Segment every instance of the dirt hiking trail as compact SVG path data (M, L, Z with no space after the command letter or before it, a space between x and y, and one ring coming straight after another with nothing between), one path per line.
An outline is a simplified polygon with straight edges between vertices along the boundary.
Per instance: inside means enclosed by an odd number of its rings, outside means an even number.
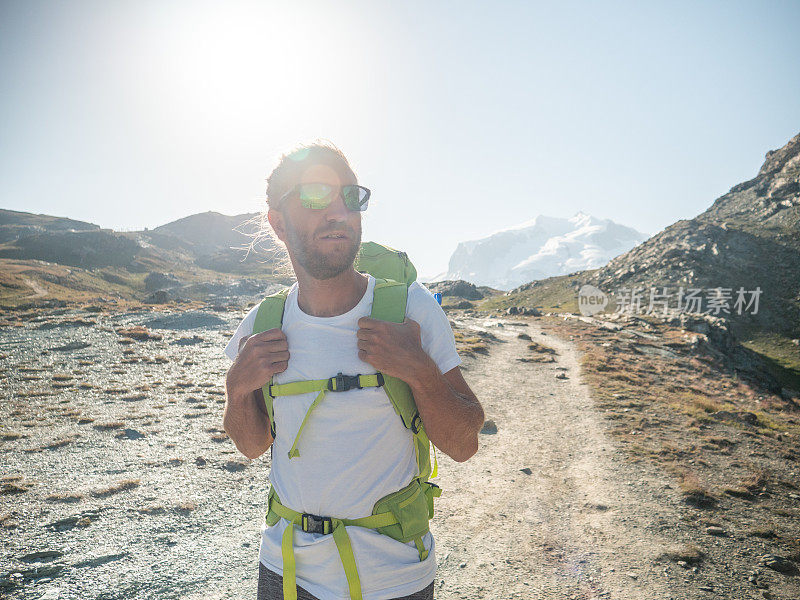
M653 560L677 541L670 525L678 519L679 495L657 474L637 465L635 473L604 433L602 417L593 406L589 390L578 378L578 355L571 343L543 333L535 324L506 323L498 328L497 321L463 320L458 326L492 332L500 341L491 345L489 355L464 362L465 377L484 405L487 420L495 421L498 432L481 434L479 452L466 463L458 464L439 453L442 493L432 527L437 541L438 568L436 596L441 599L524 598L565 598L664 599L692 597L674 571L681 568ZM559 352L554 363L521 362L517 359L530 355L528 340L517 338L521 332Z

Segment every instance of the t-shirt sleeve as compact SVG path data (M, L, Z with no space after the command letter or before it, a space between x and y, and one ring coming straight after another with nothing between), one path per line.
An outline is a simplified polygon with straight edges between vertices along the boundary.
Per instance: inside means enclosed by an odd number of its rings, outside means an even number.
M414 282L409 286L406 316L420 324L421 332L420 336L423 349L432 359L443 374L460 365L462 361L456 350L453 332L446 314L427 288L419 282Z
M237 328L235 332L224 348L225 355L233 362L238 355L239 349L239 342L243 337L251 335L253 331L256 315L260 304L256 304L246 315Z

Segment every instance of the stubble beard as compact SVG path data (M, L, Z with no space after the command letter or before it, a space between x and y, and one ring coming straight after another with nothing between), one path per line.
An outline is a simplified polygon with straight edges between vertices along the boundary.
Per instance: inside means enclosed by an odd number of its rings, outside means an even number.
M344 252L338 252L327 255L316 251L313 247L313 234L298 231L287 218L286 224L287 244L291 251L294 258L311 277L320 280L326 280L337 276L352 267L361 244L361 229L356 230L346 226L328 228L323 232L318 232L320 236L335 231L345 231L351 244Z

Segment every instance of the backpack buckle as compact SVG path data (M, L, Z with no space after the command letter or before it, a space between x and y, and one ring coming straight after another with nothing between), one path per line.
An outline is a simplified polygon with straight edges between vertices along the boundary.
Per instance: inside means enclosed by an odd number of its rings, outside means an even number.
M301 519L301 526L304 532L312 533L327 534L332 532L332 522L330 517L322 517L307 513L303 513ZM327 523L327 530L325 526Z
M335 377L331 377L328 381L328 390L335 392L343 392L352 389L362 389L360 382L359 375L343 375L340 371Z
M414 434L418 434L420 432L422 424L422 420L419 414L420 413L416 413L412 419L411 424L411 429Z

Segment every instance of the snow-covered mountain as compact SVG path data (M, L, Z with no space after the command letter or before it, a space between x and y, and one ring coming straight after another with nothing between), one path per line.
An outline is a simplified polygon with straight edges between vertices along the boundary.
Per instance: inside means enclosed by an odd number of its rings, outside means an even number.
M539 215L535 219L495 233L485 238L460 243L451 257L447 273L437 276L436 280L463 279L479 285L487 285L498 289L507 290L531 281L582 270L602 267L612 259L648 239L648 235L606 219L601 219L579 212L569 219Z

